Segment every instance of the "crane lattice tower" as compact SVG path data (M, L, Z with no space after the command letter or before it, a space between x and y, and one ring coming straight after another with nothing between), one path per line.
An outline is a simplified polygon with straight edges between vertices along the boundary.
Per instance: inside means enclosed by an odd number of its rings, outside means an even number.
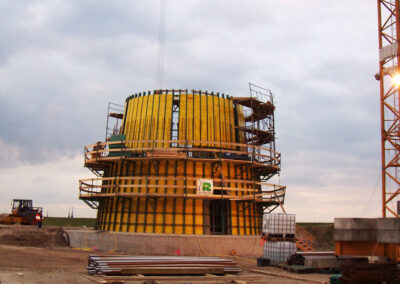
M376 75L376 79L380 80L380 98L381 120L381 131L382 185L382 216L386 218L388 213L393 216L400 217L400 207L398 203L396 211L395 201L400 202L400 90L399 92L400 78L399 66L400 58L400 11L399 0L378 0L379 55L379 65L380 71Z

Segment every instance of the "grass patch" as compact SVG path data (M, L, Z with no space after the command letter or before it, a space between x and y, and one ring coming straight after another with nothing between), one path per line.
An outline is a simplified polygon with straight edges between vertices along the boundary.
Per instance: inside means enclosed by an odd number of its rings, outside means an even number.
M45 226L54 226L75 227L80 227L84 226L89 227L94 227L96 223L96 218L75 218L55 217L44 217L43 224Z
M314 249L318 250L322 250L329 251L334 250L334 237L333 239L334 231L334 224L332 223L308 223L303 222L305 223L297 223L298 226L300 226L310 233L316 237L316 239L313 244Z

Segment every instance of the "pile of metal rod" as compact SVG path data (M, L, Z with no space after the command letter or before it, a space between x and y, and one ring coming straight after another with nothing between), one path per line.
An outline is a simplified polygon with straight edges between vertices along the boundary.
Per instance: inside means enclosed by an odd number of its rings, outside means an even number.
M230 259L225 259L217 257L202 257L156 256L115 255L113 256L109 255L105 256L89 255L87 269L89 274L112 275L133 275L137 274L144 275L191 275L214 274L224 274L226 273L235 274L241 271L234 261Z

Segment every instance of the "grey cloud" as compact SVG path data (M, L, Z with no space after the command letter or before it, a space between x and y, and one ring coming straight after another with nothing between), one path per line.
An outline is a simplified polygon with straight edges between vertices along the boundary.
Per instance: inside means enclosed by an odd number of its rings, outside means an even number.
M287 183L289 189L296 186L326 187L334 182L325 178L331 173L341 173L339 184L351 184L347 171L353 171L356 181L362 181L363 171L373 176L379 162L379 127L378 86L372 77L377 68L376 4L363 1L305 1L199 1L168 1L167 8L165 87L209 90L237 96L248 95L248 81L270 88L276 96L277 149L283 153L282 183ZM126 97L132 93L154 89L155 83L159 1L32 1L28 3L0 1L0 129L0 144L12 152L12 157L1 161L0 166L26 162L38 164L64 156L73 156L81 152L83 146L104 137L106 107L109 101L123 104ZM304 162L299 160L303 154L307 157ZM313 175L320 178L307 178Z

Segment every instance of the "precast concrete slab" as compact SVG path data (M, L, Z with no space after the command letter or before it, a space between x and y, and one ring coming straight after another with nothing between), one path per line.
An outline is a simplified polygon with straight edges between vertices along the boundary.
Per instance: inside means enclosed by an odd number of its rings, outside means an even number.
M377 219L375 218L334 218L334 228L337 229L369 229L373 230L377 229Z
M334 235L335 243L335 255L340 256L344 255L373 256L388 257L392 261L398 261L400 258L400 219L392 218L378 218L374 219L360 218L337 218L335 221Z
M400 218L378 218L377 221L377 229L382 230L395 230L400 231Z
M334 218L334 241L377 241L377 219L367 218Z
M82 248L97 249L101 251L105 251L128 252L133 254L150 255L176 255L199 256L207 256L214 255L225 256L230 255L234 248L238 256L253 257L260 257L263 253L263 247L260 243L260 236L237 236L189 235L175 235L115 232L111 232L88 230L72 230L66 230L69 236L71 248Z
M378 218L377 221L377 239L379 243L399 243L400 245L400 218Z
M336 229L335 227L334 232L334 240L337 241L376 241L377 239L377 230L375 229Z
M332 255L331 256L327 255L328 256L305 256L304 259L305 257L304 265L310 267L316 268L318 269L333 268L337 268L339 265L338 261L336 256Z

